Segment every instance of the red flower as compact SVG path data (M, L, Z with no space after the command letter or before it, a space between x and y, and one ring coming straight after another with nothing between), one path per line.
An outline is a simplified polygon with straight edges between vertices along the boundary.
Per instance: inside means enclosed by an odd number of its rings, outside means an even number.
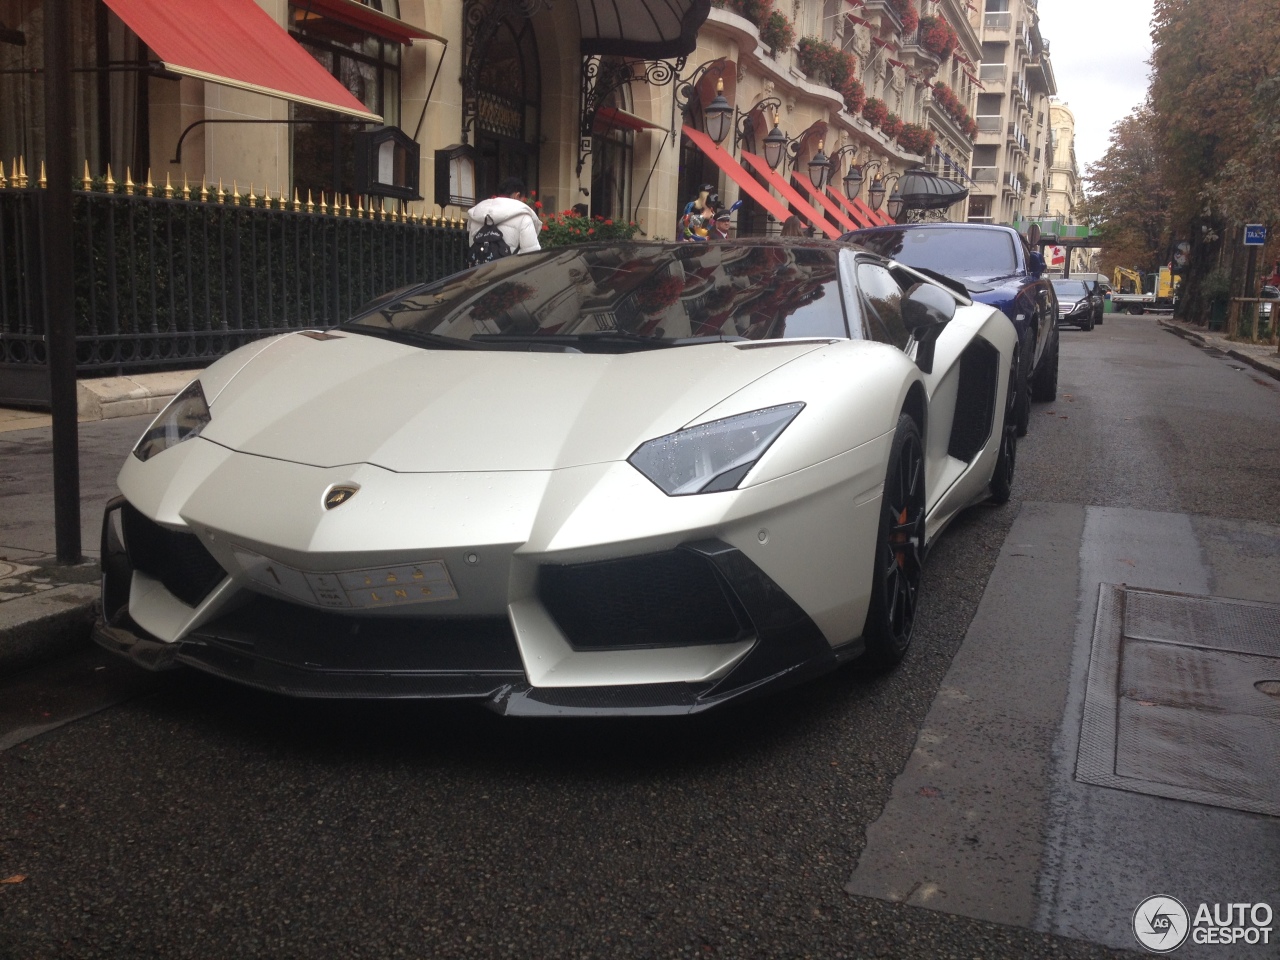
M594 228L591 228L587 230L587 234L589 235L594 234L595 231Z
M539 201L535 201L534 205L536 209L541 210L543 206L543 204Z
M606 225L610 226L614 225L612 219L606 219L605 222Z

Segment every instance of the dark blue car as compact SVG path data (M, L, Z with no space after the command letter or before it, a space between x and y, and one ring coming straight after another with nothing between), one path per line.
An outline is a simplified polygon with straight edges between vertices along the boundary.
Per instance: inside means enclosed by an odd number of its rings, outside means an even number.
M1043 256L1032 250L1018 232L1006 226L964 223L922 223L862 229L845 234L841 239L862 245L876 253L912 267L927 269L962 283L973 300L998 308L1012 320L1021 339L1017 409L1018 434L1025 435L1030 420L1030 400L1047 401L1057 398L1059 343L1057 328L1058 302L1051 282L1045 275Z

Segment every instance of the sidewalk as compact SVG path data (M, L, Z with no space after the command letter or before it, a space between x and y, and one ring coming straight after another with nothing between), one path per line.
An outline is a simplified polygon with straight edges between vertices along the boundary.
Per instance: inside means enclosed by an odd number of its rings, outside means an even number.
M0 598L0 678L86 646L99 601L98 533L103 504L115 493L115 475L145 425L199 370L81 381L78 385L82 563L71 565L56 562L50 418L48 413L0 408Z
M1215 349L1244 363L1280 381L1280 353L1268 343L1253 344L1248 342L1233 341L1220 334L1171 317L1161 317L1157 322L1162 326L1179 335L1208 349Z

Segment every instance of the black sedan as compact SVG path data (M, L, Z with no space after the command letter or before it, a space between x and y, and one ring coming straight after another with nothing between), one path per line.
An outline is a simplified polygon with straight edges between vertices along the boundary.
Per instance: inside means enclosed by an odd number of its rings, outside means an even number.
M1085 331L1092 330L1095 324L1103 324L1105 300L1096 283L1081 279L1067 278L1052 280L1058 303L1058 324L1076 326Z

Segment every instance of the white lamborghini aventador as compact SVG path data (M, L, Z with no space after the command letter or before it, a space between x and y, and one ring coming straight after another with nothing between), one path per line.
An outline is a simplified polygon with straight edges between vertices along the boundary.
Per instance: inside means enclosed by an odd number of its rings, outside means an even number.
M340 327L281 336L247 345L211 366L158 416L127 459L103 525L103 615L96 640L152 669L186 664L241 683L300 696L471 698L512 714L688 713L805 677L862 654L887 667L902 658L910 642L926 548L958 511L983 499L1007 500L1016 459L1010 370L1017 370L1017 337L1008 318L943 280L847 245L808 239L693 244L593 244L508 258L439 281L389 294Z

